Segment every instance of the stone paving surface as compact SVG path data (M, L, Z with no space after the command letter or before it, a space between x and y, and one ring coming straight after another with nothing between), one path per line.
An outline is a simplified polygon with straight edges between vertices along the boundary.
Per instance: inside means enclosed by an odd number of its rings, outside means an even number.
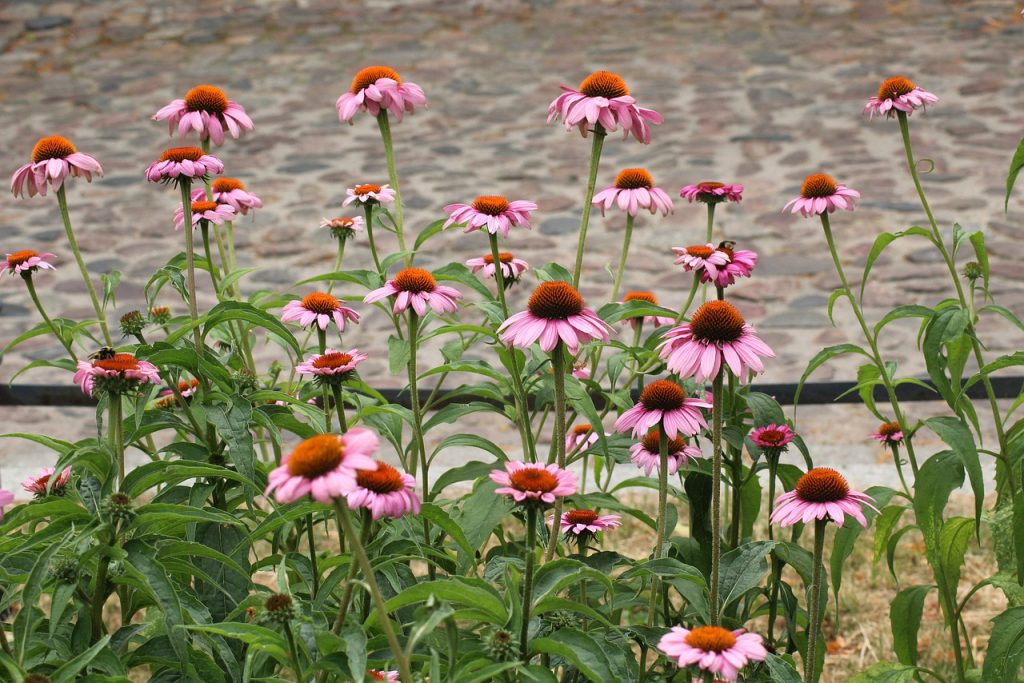
M837 283L818 224L779 212L808 172L827 171L864 194L857 213L836 215L832 224L855 285L875 235L925 221L904 164L897 124L861 116L862 104L888 75L905 74L939 96L941 102L910 120L917 154L935 163L923 180L941 226L984 227L990 247L995 299L1017 313L1024 311L1020 193L1002 213L1005 169L1024 128L1022 73L1024 29L1014 2L869 1L607 2L263 1L207 3L117 0L89 3L30 0L0 4L0 170L7 174L26 161L38 136L62 133L102 162L107 174L93 183L70 182L71 216L92 271L123 270L116 315L141 305L144 282L182 246L171 220L177 196L173 190L143 182L142 171L171 141L151 113L197 83L215 83L247 108L256 131L217 150L233 174L263 198L266 209L237 224L240 262L262 268L246 280L246 290L306 291L292 283L331 267L334 245L317 226L320 216L339 215L345 186L387 178L377 129L365 114L352 127L339 125L332 105L359 67L387 63L426 90L430 106L393 128L410 233L443 215L442 206L492 192L538 202L534 231L515 234L508 246L532 264L572 261L590 143L543 120L560 84L575 85L593 69L622 73L640 103L665 115L649 146L609 136L598 184L609 185L619 167L644 165L677 202L674 216L638 218L625 286L653 289L665 303L678 302L689 281L672 264L668 246L701 242L705 213L675 196L681 185L709 179L745 184L744 202L718 210L719 233L762 254L755 278L730 290L743 312L779 354L764 379L794 382L819 347L860 338L853 316L839 303L835 328L825 315L826 298ZM50 314L84 318L91 311L63 235L54 198L15 199L0 196L0 252L28 248L57 252L62 268L36 278ZM952 292L944 267L924 240L909 238L894 243L876 265L865 301L873 321L897 303L933 303ZM592 221L582 291L594 306L607 299L612 283L605 267L618 260L624 218L613 211ZM19 280L5 277L0 292L0 342L5 343L37 320ZM432 268L484 252L486 240L454 231L436 238L420 263ZM917 326L908 321L889 326L882 351L909 373L924 371L913 345ZM57 343L37 338L3 358L0 381L6 381L30 360L60 356ZM1021 348L1022 334L993 319L980 327L991 357ZM345 343L381 350L388 321L373 310ZM17 409L1 413L22 428L46 428L60 411ZM363 373L381 385L398 385L379 351ZM849 379L857 369L852 360L842 359L816 372L815 379ZM370 255L358 240L345 258L348 267L367 267ZM871 462L875 452L859 433L847 435L862 462ZM61 373L34 370L19 381L70 381ZM24 456L23 445L0 444L0 456L8 462ZM527 288L512 293L511 307L524 305Z

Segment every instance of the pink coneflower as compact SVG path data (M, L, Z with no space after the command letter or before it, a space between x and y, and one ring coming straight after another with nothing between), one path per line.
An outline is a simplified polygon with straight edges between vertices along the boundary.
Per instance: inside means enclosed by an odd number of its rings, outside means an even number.
M571 428L566 436L566 445L565 447L567 452L577 449L584 449L588 448L599 440L599 435L589 423L582 423Z
M199 386L199 382L196 378L191 380L185 380L179 381L178 385L179 391L183 398L188 398L192 396L197 392ZM166 390L170 392L172 390Z
M244 183L237 179L221 177L214 180L211 184L212 201L229 206L238 214L246 216L250 210L262 208L262 200L256 195L246 190ZM206 200L206 191L202 188L192 189L192 202Z
M264 495L274 491L277 502L283 504L293 502L309 494L320 503L329 504L338 498L355 490L357 472L363 470L376 470L377 462L372 456L379 446L379 439L373 431L355 426L343 435L326 434L314 436L303 441L281 460L281 465L268 474L268 486Z
M56 135L42 138L35 145L32 152L32 162L17 169L11 178L11 189L14 196L33 196L37 193L45 196L48 186L56 190L62 187L65 178L69 176L81 176L91 183L92 174L102 175L102 167L94 157L77 151L76 147L66 138Z
M368 184L360 184L346 190L347 198L343 201L342 206L347 206L355 201L361 205L390 203L394 201L395 197L395 191L387 184L382 185L378 184L366 183Z
M723 300L714 300L701 305L688 322L669 330L659 345L661 358L665 360L669 370L683 377L693 377L699 382L713 379L719 372L723 361L741 382L745 381L747 371L761 373L764 369L761 357L775 357L774 352L758 337L733 305Z
M530 212L537 210L537 206L534 202L522 200L510 201L505 196L477 196L471 204L454 203L443 207L450 215L441 229L446 229L452 225L465 225L465 233L481 230L485 230L491 234L500 234L507 238L512 227L531 228L530 219Z
M783 211L791 208L791 213L800 213L805 217L834 212L837 208L852 211L855 207L855 201L861 197L859 192L836 182L831 176L823 173L816 173L808 176L802 184L800 196L791 200L784 206Z
M508 252L500 252L499 259L503 281L506 288L516 283L529 267L528 263L521 259L515 258L513 254ZM492 254L485 255L467 260L465 264L474 274L482 270L485 276L495 277L496 268Z
M652 472L657 472L660 467L660 430L656 428L648 432L641 441L630 447L631 456L630 461L639 468L644 470L645 476L651 476ZM669 475L674 475L681 467L693 459L703 457L702 451L695 446L687 444L684 438L678 436L668 439L668 464L667 471Z
M161 380L157 368L147 361L137 359L134 355L126 353L118 353L108 357L101 357L91 361L79 361L73 379L87 395L92 396L95 391L118 394L132 390L144 383L160 384Z
M641 393L637 404L622 414L615 423L616 432L625 432L631 430L634 437L639 438L646 435L651 428L660 424L669 438L674 438L679 434L693 436L708 425L699 409L712 407L710 403L687 396L681 387L672 381L661 379L648 384Z
M220 204L214 201L208 201L201 199L191 201L191 223L194 230L203 219L218 225L226 221L232 221L235 216L235 209L227 204ZM174 219L175 229L181 229L183 225L183 208L179 205L175 210ZM205 197L205 191L199 190L200 196Z
M584 306L584 300L575 288L563 281L547 281L541 283L531 295L526 310L510 316L498 329L502 341L512 346L526 348L539 339L541 347L545 352L550 352L561 339L572 354L576 352L581 344L596 339L607 341L612 330L594 311Z
M666 216L673 211L671 200L663 190L655 186L651 174L644 168L627 168L619 172L614 185L604 189L594 195L592 202L593 206L599 206L603 216L606 209L616 205L628 214L635 217L641 209L648 209L652 215L660 211Z
M358 365L369 357L357 349L352 349L347 352L342 352L329 348L322 354L315 354L296 366L296 370L299 374L308 375L313 375L315 379L326 382L343 381L350 378Z
M898 421L893 421L880 424L877 432L871 435L872 438L884 443L898 444L902 442L904 435Z
M245 130L254 130L254 124L241 105L228 99L222 89L208 85L198 85L188 91L183 99L175 99L160 109L152 118L157 121L167 120L169 133L173 135L176 127L180 137L184 137L192 130L198 132L201 139L210 139L218 146L224 143L224 133L225 127L233 138L239 138Z
M224 169L223 164L217 157L204 153L202 149L197 147L180 147L168 149L162 153L160 159L149 166L145 173L147 179L151 182L171 182L178 183L182 178L189 179L204 179L210 174L221 174Z
M752 442L760 448L768 457L776 457L786 451L796 435L788 425L772 423L752 430L749 435Z
M733 682L737 680L739 671L751 661L764 661L768 655L760 635L746 632L742 629L731 631L718 626L700 626L691 630L677 626L659 640L658 649L681 668L696 666L699 670L710 672L726 681Z
M365 508L371 510L373 521L382 517L399 518L409 513L418 514L420 510L420 500L415 491L415 480L411 475L399 471L390 465L378 460L376 470L364 469L356 472L356 487L345 495L349 508Z
M283 307L281 317L282 322L298 322L299 326L306 327L314 324L321 330L326 330L332 320L340 332L344 332L348 319L358 324L360 316L354 309L345 306L335 297L324 292L314 292L307 295L302 299L290 301Z
M680 197L687 199L691 203L695 201L707 204L715 204L727 201L740 203L744 186L711 181L706 181L682 187L679 192Z
M343 241L352 238L356 232L362 231L364 222L363 217L339 217L331 219L321 218L320 227L329 229L332 236Z
M872 499L864 493L850 489L845 479L836 471L830 468L816 467L801 476L794 489L779 496L776 500L776 506L770 520L784 527L793 525L798 522L808 523L815 520L830 520L842 527L846 515L853 516L865 529L868 524L862 509L863 504L875 510Z
M625 318L621 321L624 324L629 323L635 328L640 320L646 325L652 325L655 327L674 323L674 318L666 316L655 316L637 316ZM646 291L630 291L624 295L622 303L627 303L631 301L641 301L655 305L659 305L657 297L652 292Z
M3 507L8 505L14 501L14 495L12 492L5 489L0 489L0 521L4 520L3 519Z
M47 261L56 258L55 254L46 252L40 253L33 250L23 250L6 254L6 259L0 262L0 276L5 272L25 277L39 269L46 269L55 270L55 267Z
M47 495L47 487L49 486L49 494L62 495L70 479L72 469L69 465L58 475L54 479L55 467L44 467L40 475L28 478L22 482L22 486L25 491L35 494L38 497L43 497ZM49 482L53 479L52 484Z
M352 124L352 119L357 111L366 111L376 118L383 109L389 112L400 122L405 112L414 113L415 106L426 104L426 97L421 87L413 83L403 82L397 71L385 66L370 66L359 71L354 78L349 91L341 95L335 104L340 122Z
M716 287L724 288L733 285L737 277L750 277L758 259L758 254L750 250L734 250L735 242L729 241L724 241L716 248L716 252L725 253L729 258L728 262L718 268L714 276L707 270L701 273L702 282L714 282Z
M372 291L364 297L364 302L373 303L389 296L396 296L392 313L401 314L410 306L418 316L424 316L429 308L439 315L457 311L457 300L463 296L459 291L451 287L440 285L429 271L411 266L400 271L382 287Z
M399 671L384 671L371 669L367 671L373 681L383 681L387 683L399 683Z
M600 515L595 510L585 509L576 509L563 512L560 518L560 530L568 537L573 537L581 541L586 540L598 533L621 526L621 516L616 514ZM554 520L548 520L550 524Z
M598 123L606 132L613 132L621 125L625 138L632 134L635 139L646 144L650 142L650 130L648 122L656 125L663 122L663 117L655 111L638 107L625 82L619 75L605 71L597 71L585 78L577 89L561 86L564 92L549 105L548 123L561 116L567 130L577 126L584 138Z
M590 378L590 370L585 360L574 364L571 374L575 378L583 380Z
M910 116L917 107L925 108L927 104L932 104L938 101L937 96L917 86L911 81L904 77L897 76L887 79L882 83L876 96L870 97L863 111L872 117L877 114L889 117L895 116L898 110Z
M730 260L729 253L718 249L711 242L704 245L693 245L685 247L673 247L672 250L677 256L674 262L677 265L682 265L685 272L697 272L701 274L702 280L706 282L718 278L719 270L724 268Z
M555 464L547 465L517 461L504 462L505 470L491 470L490 479L501 486L495 490L497 494L512 496L516 503L533 502L553 504L556 498L575 494L577 487L577 478L573 472L560 468Z

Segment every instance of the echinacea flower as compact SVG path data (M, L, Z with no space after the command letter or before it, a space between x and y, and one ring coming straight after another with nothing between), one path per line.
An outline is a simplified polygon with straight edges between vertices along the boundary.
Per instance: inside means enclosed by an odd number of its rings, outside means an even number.
M5 272L24 277L29 276L38 269L46 269L55 270L55 267L47 260L56 258L55 254L46 252L40 253L33 250L22 250L6 254L6 258L0 262L0 276Z
M590 371L586 361L581 361L574 364L571 374L575 378L583 380L590 379Z
M685 247L673 247L672 250L677 256L673 264L682 265L685 272L695 272L700 274L703 281L707 282L717 278L720 269L724 269L730 259L729 253L718 249L711 242L704 245L693 245Z
M631 462L644 472L646 476L651 476L652 472L657 472L660 467L660 429L656 428L648 432L641 441L630 447ZM703 456L702 451L695 446L686 443L685 439L678 435L668 439L668 462L667 471L669 475L674 475L680 468L691 460Z
M348 319L358 324L360 316L354 309L344 306L336 297L324 292L314 292L307 295L302 299L290 301L283 307L281 317L282 322L296 322L304 328L315 324L321 330L326 330L332 320L340 332L344 332Z
M752 430L749 435L752 442L756 445L768 456L774 458L786 451L797 434L786 424L778 424L772 423Z
M104 355L91 361L79 360L73 380L87 395L93 396L94 392L121 394L137 388L142 384L147 383L159 384L161 381L158 370L155 366L147 361L137 359L134 355L127 353L118 353L108 356Z
M222 89L209 85L198 85L189 90L183 99L175 99L160 109L152 118L157 121L167 120L169 134L173 135L176 128L180 138L184 138L191 131L197 131L202 140L210 139L215 144L219 146L225 141L224 131L225 127L233 138L239 138L245 130L254 130L254 124L242 106L236 102L229 100Z
M735 242L726 240L720 243L715 251L725 253L728 257L728 262L718 268L714 277L706 269L701 275L701 282L713 282L716 287L725 288L734 284L737 277L750 277L758 259L758 254L750 250L735 250Z
M648 209L652 215L660 211L666 216L673 211L671 200L663 190L655 186L651 174L644 168L629 168L621 170L616 178L615 184L600 191L592 198L592 205L600 207L602 214L614 205L631 216L636 216L640 209Z
M638 107L622 76L606 71L598 71L592 73L583 80L577 90L561 85L563 92L549 106L548 123L561 116L567 131L576 126L584 137L598 124L607 132L614 132L621 125L626 139L631 134L637 140L647 145L650 141L649 123L657 125L663 123L663 117L654 110Z
M571 353L575 353L581 345L595 339L607 341L612 330L594 311L584 306L584 300L576 289L564 281L547 281L541 283L530 296L526 310L512 315L497 329L503 343L524 349L539 340L541 348L549 353L561 339Z
M191 201L191 225L194 230L200 223L200 221L205 220L217 225L233 220L235 216L235 209L228 204L223 204L202 199ZM174 219L175 229L181 229L184 223L182 206L178 206L175 210ZM205 192L200 190L201 196L205 196Z
M901 443L904 437L899 421L892 421L890 422L882 423L879 427L877 432L872 434L871 437L883 443L897 444Z
M834 469L822 467L814 467L799 478L794 489L779 496L776 500L776 506L769 521L785 527L799 522L808 523L815 520L831 520L841 527L844 523L846 515L853 516L865 529L868 525L862 509L864 505L874 509L872 498L864 493L850 489L846 479Z
M383 681L387 683L399 683L399 676L400 672L396 671L384 671L373 669L369 669L368 673L371 679L375 681Z
M492 470L489 476L491 480L500 485L496 490L497 495L510 495L516 503L530 503L553 504L557 498L572 495L577 491L577 477L573 472L560 468L555 464L545 465L538 463L527 463L519 461L506 461L504 464L505 470Z
M429 308L439 315L457 311L457 300L463 296L459 291L451 287L440 285L429 271L411 266L400 271L382 287L372 291L364 297L364 302L373 303L389 296L396 296L392 311L397 315L411 307L417 315L424 316Z
M388 111L400 122L405 112L414 113L416 106L427 104L425 94L421 87L411 82L404 82L396 71L386 66L370 66L359 71L353 79L349 92L343 93L336 102L336 108L340 123L351 123L357 111L365 111L376 118L382 111Z
M521 259L515 258L513 254L508 252L501 252L498 257L502 275L502 279L506 288L517 282L523 273L527 271L529 267L528 263ZM482 256L469 259L465 262L466 267L470 267L472 273L476 273L482 270L486 276L495 277L496 268L492 254L486 254Z
M652 427L660 425L670 440L680 434L693 436L708 425L699 408L710 408L712 404L699 399L688 397L679 385L669 380L659 379L647 385L641 393L637 404L622 414L615 423L615 429L619 432L632 431L633 436L637 438L645 436Z
M347 352L342 352L329 348L322 354L315 354L296 366L296 372L305 375L313 375L316 380L329 383L345 381L350 378L358 365L369 357L357 349L352 349Z
M647 316L633 316L625 318L621 321L624 324L629 323L635 328L639 322L657 327L674 323L674 318L666 316L649 315ZM642 301L654 305L658 305L658 299L652 292L646 291L630 291L625 294L621 303L627 303L631 301Z
M509 201L506 197L498 195L476 197L471 204L453 203L444 207L444 211L450 214L441 229L446 229L452 225L465 225L465 233L484 230L491 234L500 234L507 238L512 227L522 227L531 230L530 212L537 210L537 206L534 202L522 200Z
M34 147L32 153L32 162L19 167L12 176L11 189L14 196L33 196L37 193L45 196L48 187L59 190L67 176L80 176L91 182L92 174L102 175L102 168L99 162L92 156L78 151L73 143L65 137L55 135L41 138Z
M176 184L183 179L205 179L211 174L221 174L224 169L223 164L217 157L204 153L202 149L197 147L179 147L165 150L158 161L152 163L145 172L146 178L151 182L172 182Z
M378 184L367 183L361 184L346 189L347 198L343 201L342 206L346 206L354 202L362 206L389 203L393 202L395 198L395 191L387 184L382 185Z
M895 116L898 112L903 112L909 117L917 107L923 108L938 101L937 96L917 86L911 81L905 77L898 76L886 79L881 85L876 96L870 97L864 108L864 112L872 117L877 114L889 117Z
M695 201L706 204L715 204L727 201L732 202L741 202L744 186L711 181L706 181L695 184L688 185L680 189L679 196L686 199L691 203Z
M363 470L376 470L377 462L372 456L379 446L379 439L373 431L355 426L343 435L329 434L316 435L303 441L289 454L283 457L280 465L269 473L266 495L273 491L277 502L283 504L293 502L309 494L320 503L329 504L355 490L357 472Z
M164 325L168 323L171 317L170 307L162 306L150 308L149 315L150 321L155 325Z
M407 473L401 472L378 459L376 469L363 469L356 472L356 487L346 495L348 506L353 509L365 508L371 511L373 521L383 517L398 518L410 513L416 515L420 510L420 500L415 491L415 479Z
M579 541L583 542L598 533L621 526L621 516L616 514L600 515L595 510L585 509L576 509L563 512L560 518L560 530L568 537L574 537Z
M800 213L805 217L833 212L837 209L854 210L856 201L861 196L859 192L842 184L837 184L833 177L823 173L816 173L806 177L802 185L800 195L790 201L784 206L783 211L790 209L793 214Z
M700 626L690 629L676 626L661 638L657 646L659 650L681 668L696 666L699 670L709 672L729 682L736 681L740 670L752 661L764 661L768 654L760 635L746 632L742 629L731 631L718 626Z
M243 182L234 178L220 177L211 182L211 200L220 204L230 206L238 215L247 215L250 210L262 208L262 201L258 196L247 190ZM194 188L192 192L192 201L207 200L205 188Z
M741 382L746 381L746 372L761 373L764 369L762 357L774 357L775 353L755 334L753 329L731 303L723 300L712 300L702 305L692 316L689 323L682 324L669 330L659 345L661 358L666 361L668 369L684 378L693 377L699 382L714 379L724 363Z
M3 507L8 505L14 501L14 495L11 491L4 489L0 489L0 522L3 518Z
M599 440L599 435L590 424L585 423L573 426L566 436L566 452L576 449L583 449L587 448L595 443Z
M320 223L320 227L329 229L332 237L341 240L347 240L353 237L355 233L363 230L363 217L337 217L332 219L322 218Z
M178 391L183 399L187 399L196 394L199 386L199 382L196 378L191 380L181 380L178 384ZM169 408L175 405L176 400L173 389L167 388L160 392L160 399L155 402L156 407L164 409Z
M37 476L29 477L22 482L22 488L26 491L34 494L38 497L43 497L47 495L49 485L49 493L55 495L63 495L70 478L73 469L69 466L64 469L54 478L55 468L51 466L43 468L42 472Z

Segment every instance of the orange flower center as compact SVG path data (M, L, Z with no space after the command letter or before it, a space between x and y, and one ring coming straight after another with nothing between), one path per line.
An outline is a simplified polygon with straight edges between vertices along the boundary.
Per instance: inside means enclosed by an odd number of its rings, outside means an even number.
M571 433L574 437L578 437L583 435L588 434L593 430L592 425L584 423L575 426L572 428Z
M199 160L204 154L201 148L195 147L179 147L167 149L161 156L161 161L168 161L181 162L185 160L189 160L194 162Z
M780 430L773 429L761 432L757 439L772 446L777 446L783 443L786 439L786 435Z
M557 486L558 482L555 476L543 467L528 467L509 474L510 481L512 486L519 491L530 492L547 493L554 490Z
M228 99L224 91L214 86L206 85L199 85L188 91L184 98L186 106L190 112L203 111L216 114L222 114L228 108Z
M643 448L651 453L660 453L660 442L661 432L659 428L654 428L645 435L642 441ZM684 438L677 436L668 440L668 454L678 453L683 450L686 445Z
M199 384L198 380L194 379L190 381L179 381L179 391L183 391L193 389L195 389Z
M401 491L406 487L399 471L384 462L377 460L378 470L358 470L356 480L358 485L379 494L385 494Z
M311 479L321 476L333 470L342 462L344 451L344 446L342 441L337 435L326 434L314 436L301 442L292 452L288 459L287 466L289 474Z
M696 245L692 246L688 246L685 248L688 255L690 255L705 259L711 256L714 250L713 248L702 245Z
M228 192L235 190L245 190L245 185L240 180L232 178L219 178L213 181L212 186L213 191L221 193Z
M685 639L686 643L692 647L707 652L721 653L732 648L736 643L736 638L729 630L716 626L702 626L692 629Z
M391 78L401 85L402 81L397 72L389 67L385 66L369 66L359 71L353 79L351 86L351 92L355 94L373 84L380 78Z
M513 262L513 254L509 252L500 252L499 255L499 262L507 264ZM489 254L485 254L483 258L486 264L493 264L494 260L493 255Z
M795 489L798 497L801 501L818 503L835 502L843 499L849 494L849 488L847 482L839 473L830 468L812 468L797 481Z
M124 353L118 353L110 358L102 358L98 359L93 362L94 367L98 367L108 371L114 371L120 373L124 373L130 370L138 369L139 365L138 361L132 354Z
M595 511L587 509L575 509L567 512L566 517L567 521L572 524L590 524L597 520L598 515Z
M816 173L808 176L803 183L801 189L801 195L805 198L813 198L828 197L834 195L837 189L836 181L829 175L822 173Z
M496 216L501 214L509 209L510 203L506 197L497 195L491 196L480 196L475 199L472 204L473 208L481 213L492 216Z
M341 305L339 300L331 295L323 292L313 292L303 298L301 304L303 308L318 314L330 314L337 310Z
M696 184L700 191L712 191L724 187L724 183L712 181L707 181Z
M650 173L645 168L626 168L619 172L616 178L615 185L617 189L635 189L644 188L649 189L654 186L654 182Z
M701 341L717 343L726 343L736 341L743 333L745 322L738 310L731 304L725 301L713 300L702 305L693 315L690 322L691 330L695 338Z
M370 677L374 680L381 681L387 681L387 673L380 671L371 669L369 672Z
M587 76L580 84L579 91L590 97L603 97L609 99L629 95L629 90L624 80L617 74L606 71L596 71Z
M902 430L898 421L897 421L883 423L879 428L879 433L885 436L890 436Z
M430 272L426 270L418 268L405 268L397 273L393 279L393 284L398 290L412 293L431 292L435 290L437 286L436 280Z
M531 295L528 301L528 309L534 315L540 318L555 320L563 320L573 315L578 315L583 309L584 302L580 294L574 287L563 281L548 281L540 284Z
M653 382L645 387L640 396L639 400L646 409L668 411L678 409L684 405L685 394L681 387L671 381L662 379Z
M13 269L13 268L22 264L34 257L38 256L38 252L31 250L22 250L7 255L8 266Z
M218 206L216 202L203 200L192 202L191 207L192 214L200 214L209 211L215 210Z
M170 309L167 307L155 307L150 310L150 314L157 317L170 315Z
M362 195L372 193L378 193L382 190L382 186L378 184L362 184L355 186L354 191L356 195Z
M637 301L641 301L655 305L658 305L658 299L652 292L646 291L631 291L626 293L623 299L623 302Z
M346 366L351 363L352 359L351 355L347 353L337 352L330 352L321 355L313 361L313 367L321 369L334 369Z
M904 77L898 76L889 78L882 83L879 89L877 96L879 100L894 99L907 94L915 89L915 83Z
M63 159L77 151L75 146L66 138L58 135L42 137L33 148L32 159L34 163L50 159Z

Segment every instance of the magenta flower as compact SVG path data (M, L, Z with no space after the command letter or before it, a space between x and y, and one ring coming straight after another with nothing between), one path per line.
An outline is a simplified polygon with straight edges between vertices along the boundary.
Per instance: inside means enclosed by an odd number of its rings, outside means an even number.
M81 176L91 183L92 174L102 175L102 166L93 156L77 151L76 147L66 138L56 135L41 138L33 148L31 163L22 166L16 170L11 179L11 189L14 196L33 196L37 193L45 196L48 186L58 191L62 186L65 178L69 176Z
M802 184L800 196L791 200L784 206L783 211L791 208L791 213L800 213L805 217L835 212L836 208L854 211L856 200L860 198L860 193L841 184L837 184L831 176L823 173L816 173L808 176Z
M932 104L938 101L937 96L917 86L907 78L898 76L887 79L882 83L876 96L870 97L863 111L872 117L877 114L892 117L899 111L906 113L909 117L917 107L925 108L926 104Z
M645 324L656 327L674 323L674 318L666 316L637 316L624 318L621 322L624 324L629 323L635 328L640 320ZM630 291L624 295L622 303L627 303L631 301L642 301L654 305L658 305L658 299L652 292L646 291Z
M836 471L830 468L816 467L801 476L794 489L779 496L776 500L776 506L770 520L784 527L793 525L798 522L808 523L815 520L831 520L841 527L844 523L845 515L853 516L865 529L868 525L862 509L863 504L876 510L872 504L872 499L864 493L850 489L845 479Z
M389 296L396 296L392 313L400 314L410 307L418 316L424 316L429 308L439 315L457 311L457 300L462 299L462 294L454 288L437 284L436 280L430 272L419 268L405 268L398 273L382 287L372 291L364 297L364 302L373 303Z
M341 205L346 206L354 202L358 203L361 205L390 203L394 201L395 197L395 191L387 184L382 185L376 184L360 184L346 190L347 197Z
M217 158L204 153L200 147L180 147L166 150L159 159L148 167L145 174L149 182L171 182L178 183L182 179L204 179L210 174L221 174L224 169L223 163Z
M573 377L583 380L590 379L590 371L585 361L574 364L571 374Z
M314 324L321 330L326 330L332 320L340 332L344 332L348 319L357 324L361 316L353 309L345 306L336 298L324 292L314 292L307 295L302 299L290 301L282 308L281 322L296 322L304 328Z
M362 217L339 217L331 219L321 218L320 227L329 229L333 237L344 240L350 239L355 233L363 230L364 221Z
M318 502L327 504L354 491L357 486L356 478L358 470L376 470L377 462L372 456L379 446L379 439L373 431L355 426L343 435L325 434L314 436L303 441L289 454L282 458L280 465L268 474L268 485L264 495L274 491L277 503L288 504L310 494Z
M399 471L390 465L378 460L376 469L364 469L356 472L356 487L345 496L349 507L354 509L365 508L371 510L373 521L383 517L398 518L410 513L414 515L419 513L421 504L418 496L415 492L415 480L411 475Z
M0 521L4 520L3 519L3 507L8 505L14 501L14 495L11 491L4 489L0 489Z
M221 177L214 180L211 185L212 200L217 203L230 206L237 213L241 215L247 215L250 210L262 208L262 200L256 195L246 190L244 183L237 179ZM206 191L202 188L197 188L192 191L192 201L206 200Z
M569 430L565 440L565 447L567 452L577 449L584 449L588 448L599 440L599 436L597 432L593 430L592 424L583 423L573 427Z
M559 468L556 464L545 465L538 463L527 463L519 461L505 461L505 471L491 470L490 479L501 486L495 490L497 494L511 496L516 503L533 502L553 504L556 498L571 495L577 492L577 477L571 471Z
M666 361L668 369L684 378L693 377L699 382L713 379L718 374L723 361L741 382L745 381L747 371L758 373L763 372L764 368L761 357L775 357L774 352L758 337L733 305L723 300L713 300L701 305L688 322L669 330L659 345L661 358Z
M630 461L640 469L644 470L645 476L649 476L660 468L660 430L656 428L648 432L641 441L630 447L631 456ZM668 439L668 474L673 475L684 465L693 459L703 457L702 451L695 446L687 444L683 438L678 436Z
M397 71L385 66L370 66L359 71L353 79L350 90L339 97L336 103L337 112L340 122L352 124L353 116L359 111L365 111L376 117L385 109L401 122L404 112L414 113L415 107L426 104L425 94L421 87L413 83L403 82Z
M54 266L48 262L48 259L55 259L56 255L48 252L40 253L33 250L23 250L6 254L6 259L0 262L0 275L6 272L16 275L29 276L38 269L46 269L55 270Z
M871 437L883 443L900 444L904 437L899 421L893 421L881 424L877 432L872 434Z
M715 204L727 201L740 203L744 186L711 181L706 181L695 184L688 185L680 189L679 196L686 199L691 203L695 201L707 204Z
M465 234L482 229L492 234L500 234L507 239L511 227L522 227L530 229L530 212L537 210L537 206L534 202L522 200L510 201L505 196L496 195L492 196L479 196L470 204L455 203L444 206L444 211L450 214L442 229L446 229L452 225L466 225Z
M499 257L499 263L504 281L507 287L518 281L522 274L528 270L529 264L524 260L515 258L513 254L508 252L500 252ZM485 255L467 260L465 264L474 274L482 270L485 276L495 277L496 268L492 254Z
M70 478L73 469L69 466L63 470L54 479L55 467L44 467L40 475L33 477L29 477L22 482L22 486L24 490L37 496L42 497L47 495L47 487L50 487L49 493L62 496ZM52 485L49 481L53 479Z
M737 277L750 277L758 259L758 253L748 250L734 250L735 243L731 241L724 241L717 247L716 252L725 253L729 258L727 263L718 268L714 277L706 270L701 275L702 282L714 282L715 286L723 288L733 285Z
M329 380L334 379L343 380L349 378L359 364L369 357L357 349L352 349L347 352L342 352L329 348L322 354L315 354L296 366L296 371L303 375L313 375L316 379Z
M198 85L187 92L184 99L175 99L160 109L152 118L157 121L167 120L169 133L173 135L177 127L178 136L184 138L191 131L196 131L203 140L209 139L219 146L225 141L224 131L226 128L233 138L239 138L245 130L254 130L254 124L241 105L228 99L222 89L208 85Z
M751 661L764 661L767 657L768 653L763 644L762 636L754 633L747 633L742 629L731 631L718 626L700 626L691 630L677 626L661 638L656 647L680 668L696 666L698 670L708 672L725 681L735 682L741 669Z
M87 395L92 396L96 390L106 393L120 394L132 390L145 383L159 384L161 380L157 368L147 361L137 359L134 355L126 353L117 353L110 357L101 357L91 361L79 361L73 379Z
M671 200L663 190L655 186L651 174L644 168L627 168L619 172L614 185L600 191L593 197L592 205L600 207L603 216L607 209L617 204L618 208L634 218L641 209L648 209L652 215L660 211L666 216L673 211Z
M753 429L749 434L751 441L771 457L776 457L787 450L789 445L797 435L787 424L777 424L773 423Z
M541 283L529 298L527 310L512 315L497 329L503 342L515 347L524 348L539 340L542 349L549 353L561 339L572 354L576 352L581 344L596 339L607 341L612 329L589 308L585 308L583 299L575 288L563 281L547 281Z
M565 535L579 538L587 539L597 533L616 528L621 527L621 516L616 514L600 515L592 509L575 509L563 512L560 518L560 529ZM549 526L554 520L549 520Z
M399 678L400 672L396 671L384 671L371 669L367 671L373 681L383 681L387 683L399 683Z
M647 435L651 428L660 425L671 440L679 434L691 436L696 434L703 428L707 428L707 423L699 408L710 408L711 404L705 401L688 397L680 386L671 381L662 379L648 384L641 393L637 404L622 414L615 423L615 431L622 432L632 431L633 436L637 438Z
M585 78L577 90L561 85L564 92L549 105L548 123L561 116L567 130L577 126L583 136L598 124L607 132L614 132L621 125L626 139L631 133L636 140L646 144L650 142L650 130L648 122L655 125L663 123L663 117L655 111L638 107L625 82L619 75L605 71L597 71Z
M221 204L214 201L198 200L191 201L191 223L193 230L204 220L219 225L226 221L232 221L235 217L235 210L230 204ZM175 209L174 220L176 230L181 229L183 225L183 210L180 205ZM199 189L200 196L205 197L205 192Z
M677 256L674 262L677 265L682 265L685 272L699 272L703 281L708 282L718 277L719 269L723 269L728 263L730 259L729 254L716 248L711 242L705 245L695 245L684 247L673 247L672 250Z

